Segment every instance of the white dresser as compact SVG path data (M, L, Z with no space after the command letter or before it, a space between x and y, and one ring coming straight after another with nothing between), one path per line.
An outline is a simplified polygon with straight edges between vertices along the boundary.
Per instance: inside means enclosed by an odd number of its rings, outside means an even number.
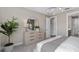
M29 32L25 32L24 39L24 44L27 45L32 44L36 42L40 42L40 41L44 40L44 32L40 31L41 32L35 31L27 31Z

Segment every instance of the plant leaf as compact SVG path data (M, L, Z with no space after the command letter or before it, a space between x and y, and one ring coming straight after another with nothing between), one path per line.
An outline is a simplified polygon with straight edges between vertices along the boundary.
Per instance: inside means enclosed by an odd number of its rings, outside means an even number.
M5 35L6 35L8 34L4 31L0 30L0 34L1 33Z

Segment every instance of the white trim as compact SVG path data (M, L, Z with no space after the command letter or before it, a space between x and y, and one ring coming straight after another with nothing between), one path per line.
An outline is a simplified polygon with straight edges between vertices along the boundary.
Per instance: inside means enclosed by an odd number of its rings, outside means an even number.
M57 35L57 16L55 16L56 28L56 37Z
M79 11L73 11L75 12L67 13L66 16L66 24L67 24L66 28L67 34L66 34L68 37L68 16L71 16L75 14L79 13Z
M50 17L46 17L46 38L49 38L50 36Z
M54 18L55 22L55 28L56 29L55 33L57 37L57 16L54 16L49 18Z
M14 44L14 46L18 46L24 44L21 42Z
M67 32L66 36L68 36L68 14L66 14L66 32Z

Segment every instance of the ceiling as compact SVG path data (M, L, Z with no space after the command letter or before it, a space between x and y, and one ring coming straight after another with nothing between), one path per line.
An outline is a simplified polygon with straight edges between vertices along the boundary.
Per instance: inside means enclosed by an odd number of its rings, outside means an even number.
M30 10L44 14L49 16L58 14L64 12L68 12L76 9L76 7L24 7Z

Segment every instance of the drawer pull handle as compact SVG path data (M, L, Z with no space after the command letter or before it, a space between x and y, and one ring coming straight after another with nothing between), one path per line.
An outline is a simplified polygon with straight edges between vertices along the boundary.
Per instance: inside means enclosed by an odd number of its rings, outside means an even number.
M31 36L29 37L33 37L35 36Z
M32 41L35 39L30 39Z
M40 36L39 39L42 39Z
M31 33L29 34L33 34L35 33Z

